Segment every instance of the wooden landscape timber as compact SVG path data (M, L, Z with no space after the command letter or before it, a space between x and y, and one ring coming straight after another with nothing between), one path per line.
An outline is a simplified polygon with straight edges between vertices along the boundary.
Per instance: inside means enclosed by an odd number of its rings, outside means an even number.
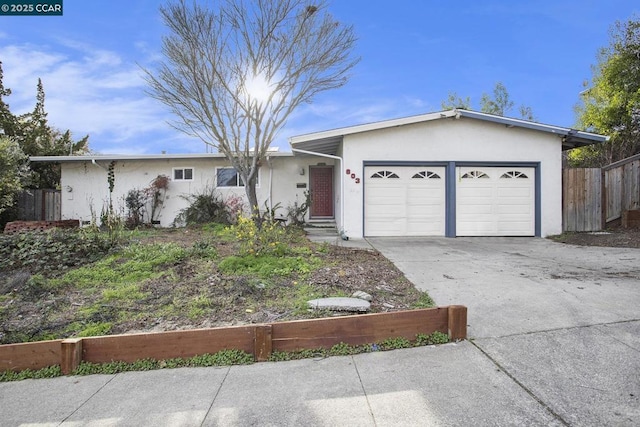
M20 371L26 369L35 370L60 364L63 374L72 373L81 362L104 363L115 361L132 362L142 359L156 359L184 358L205 354L213 354L224 349L238 349L254 355L255 361L267 361L273 351L289 351L320 348L329 348L340 343L355 345L379 342L386 339L402 337L413 341L417 334L430 334L437 331L448 334L450 341L466 340L467 310L465 306L454 305L444 307L304 320L275 323L191 330L79 338L28 343L0 345L0 371Z

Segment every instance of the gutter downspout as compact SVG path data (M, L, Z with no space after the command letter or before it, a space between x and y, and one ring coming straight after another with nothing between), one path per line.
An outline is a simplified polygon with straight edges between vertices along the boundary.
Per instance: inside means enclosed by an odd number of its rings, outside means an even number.
M341 230L339 231L340 237L344 240L349 240L348 236L344 233L344 188L343 159L338 156L304 150L292 148L292 152L295 152L333 159L337 159L340 164L340 194L341 198L340 203L340 214Z
M266 156L266 162L269 167L269 183L268 187L269 207L269 212L273 212L272 193L272 185L273 167L270 156Z

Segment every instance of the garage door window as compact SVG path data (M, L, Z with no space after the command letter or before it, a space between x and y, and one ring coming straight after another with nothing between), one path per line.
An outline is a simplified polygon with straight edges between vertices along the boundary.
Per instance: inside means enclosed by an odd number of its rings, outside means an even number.
M412 179L441 179L441 178L437 173L430 171L420 171L412 176Z
M525 173L515 170L513 171L509 171L503 174L500 178L503 179L519 178L520 179L528 179L528 177Z
M371 178L391 178L396 179L400 177L395 173L387 170L382 170L384 171L379 171L373 174L372 174Z
M462 179L473 179L486 178L490 178L487 174L483 172L478 170L473 170L475 171L470 171L466 173L462 176Z

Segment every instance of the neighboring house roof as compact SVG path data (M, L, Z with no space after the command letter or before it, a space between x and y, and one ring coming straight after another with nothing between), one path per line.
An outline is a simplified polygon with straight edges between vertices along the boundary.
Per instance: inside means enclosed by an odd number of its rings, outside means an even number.
M610 137L558 126L548 125L524 120L505 117L484 113L459 109L445 111L414 116L377 122L319 132L291 137L289 141L294 151L300 150L331 155L335 155L344 136L354 134L442 119L451 119L468 118L501 124L507 127L516 127L551 133L562 137L562 146L564 150L607 141Z
M192 153L190 154L149 154L131 155L111 154L107 155L99 154L90 154L78 156L36 156L30 157L30 161L35 162L64 162L101 161L136 161L159 160L164 160L168 159L173 160L212 159L224 159L225 155L221 153ZM267 156L280 157L289 157L293 155L291 152L270 151L267 152Z

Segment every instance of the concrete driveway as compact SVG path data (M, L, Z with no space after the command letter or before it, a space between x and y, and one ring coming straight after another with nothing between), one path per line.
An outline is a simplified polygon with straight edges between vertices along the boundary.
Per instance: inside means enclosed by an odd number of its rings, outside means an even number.
M524 390L566 425L640 425L640 249L581 247L565 245L542 239L522 238L373 238L368 241L398 266L418 288L428 291L438 305L461 304L468 306L468 334L473 345Z

